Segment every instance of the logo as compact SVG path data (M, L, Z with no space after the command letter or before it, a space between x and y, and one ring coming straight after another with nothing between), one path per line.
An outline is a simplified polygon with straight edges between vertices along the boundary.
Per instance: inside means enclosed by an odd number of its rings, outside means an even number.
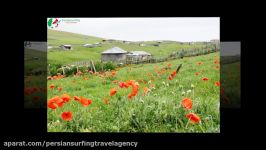
M47 24L49 29L53 29L58 27L61 21L61 19L55 18L49 18Z

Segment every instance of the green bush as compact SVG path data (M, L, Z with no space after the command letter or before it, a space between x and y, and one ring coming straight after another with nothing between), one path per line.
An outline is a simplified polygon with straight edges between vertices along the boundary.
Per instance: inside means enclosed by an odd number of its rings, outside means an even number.
M57 75L57 70L56 66L50 66L49 69L48 75L52 76Z
M114 70L116 68L114 64L111 62L106 62L108 63L104 63L103 66L104 70Z
M99 62L96 62L94 65L97 72L102 71L103 67L103 63Z
M183 58L185 55L183 50L178 53L178 58Z
M83 67L78 67L78 70L84 73L87 72L88 68L87 66L81 66Z
M114 70L116 67L112 62L103 63L101 62L96 62L94 65L97 72L102 71Z
M48 70L48 75L51 76L57 75L59 67L60 69L62 65L63 64L50 64Z
M69 76L73 75L77 73L77 66L71 65L73 66L68 66L64 68L65 74L65 76Z

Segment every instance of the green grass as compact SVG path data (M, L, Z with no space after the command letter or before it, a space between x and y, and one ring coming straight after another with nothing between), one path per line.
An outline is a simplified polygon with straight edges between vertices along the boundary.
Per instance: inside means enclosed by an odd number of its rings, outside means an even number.
M47 63L46 62L47 56L46 52L44 52L36 50L28 49L26 48L24 51L24 65L25 67L24 72L25 76L26 74L30 74L33 71L37 69L43 69L45 67L46 70ZM35 60L34 57L37 57L38 59L39 60Z
M27 108L45 108L46 104L46 100L47 96L46 97L46 92L39 90L41 88L46 87L46 81L47 77L46 73L47 67L47 53L45 52L26 48L25 50L24 48L24 89L30 89L34 88L39 89L31 95L24 94L24 107ZM35 72L39 72L37 71L42 71L42 74L35 74ZM34 59L36 57L39 59ZM38 98L36 99L34 101L34 98Z
M52 84L56 85L55 89L48 89L48 96L48 100L57 94L59 96L64 93L69 94L72 98L70 102L64 104L64 106L55 110L47 109L48 116L47 120L48 126L48 132L197 132L204 133L209 132L220 133L220 107L219 94L220 88L215 86L215 82L220 80L220 70L213 67L217 64L213 64L214 59L220 58L218 52L201 56L183 58L161 63L133 65L121 68L119 68L115 77L103 79L95 75L85 74L80 77L69 77L57 80L48 80L48 88ZM120 89L117 84L112 83L114 80L123 81L134 80L138 81L140 79L148 82L147 84L141 83L138 95L131 100L128 100L127 96L130 92L132 88L124 89ZM187 127L188 119L185 115L190 112L197 114L201 119L201 123L189 124ZM92 104L84 108L79 102L74 100L72 96L82 96L92 100ZM193 106L191 110L185 110L181 105L181 100L186 97L193 99ZM168 63L172 64L172 68L164 74L158 77L154 68L157 67L161 69L167 66ZM168 77L178 64L183 64L182 68L173 80L168 80ZM60 114L65 111L71 111L73 114L73 119L70 121L63 121ZM144 87L150 87L152 83L156 85L155 89L151 89L146 96L142 96ZM118 86L118 93L112 97L109 96L110 89ZM109 103L107 106L103 101L105 97L109 97ZM154 81L146 74L150 73L154 75ZM208 77L209 81L202 81L202 77ZM56 88L60 86L64 89L59 92ZM200 66L196 63L200 61L204 63ZM200 76L195 76L195 72L200 72ZM84 80L83 77L88 77L90 80ZM105 79L106 84L103 84ZM196 86L193 89L192 85Z
M224 94L221 96L224 96L228 98L228 101L221 101L221 105L224 107L231 107L233 108L240 107L241 102L240 101L240 62L234 62L236 63L223 64L221 70L221 77L222 87L224 90Z
M62 44L83 44L90 43L101 42L102 40L102 38L95 37L84 35L73 33L61 31L52 30L48 30L48 45L53 46L58 46Z

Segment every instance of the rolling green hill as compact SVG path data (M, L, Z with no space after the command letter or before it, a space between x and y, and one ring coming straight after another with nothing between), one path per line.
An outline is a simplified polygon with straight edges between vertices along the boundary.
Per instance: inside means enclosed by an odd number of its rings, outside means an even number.
M48 30L48 44L51 46L57 46L63 44L69 44L76 45L74 44L80 45L88 43L93 43L102 41L102 38L95 37L89 36L73 33L61 31L52 30Z
M158 43L155 41L130 42L129 44L123 43L123 41L105 42L99 47L89 48L82 46L85 44L92 44L98 42L102 42L103 38L95 37L72 33L53 30L48 30L48 46L52 46L52 48L48 50L48 64L65 64L72 63L78 61L86 61L90 60L99 61L101 57L101 52L105 51L105 50L116 46L121 48L127 51L134 51L138 50L141 51L145 51L151 53L155 58L167 56L171 53L183 49L188 49L206 47L202 44L196 44L190 45L187 43L182 44L178 42L172 41L163 41L158 47L150 45ZM73 50L69 51L62 50L58 46L63 44L69 44L73 46ZM140 46L140 42L146 45L144 46Z

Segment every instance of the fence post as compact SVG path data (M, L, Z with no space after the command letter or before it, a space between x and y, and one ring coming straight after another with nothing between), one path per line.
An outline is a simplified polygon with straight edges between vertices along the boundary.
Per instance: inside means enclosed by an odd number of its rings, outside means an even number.
M61 67L63 71L63 75L65 75L64 67L63 66Z
M96 72L95 65L94 67L93 61L91 61L93 69L94 69L94 72Z

